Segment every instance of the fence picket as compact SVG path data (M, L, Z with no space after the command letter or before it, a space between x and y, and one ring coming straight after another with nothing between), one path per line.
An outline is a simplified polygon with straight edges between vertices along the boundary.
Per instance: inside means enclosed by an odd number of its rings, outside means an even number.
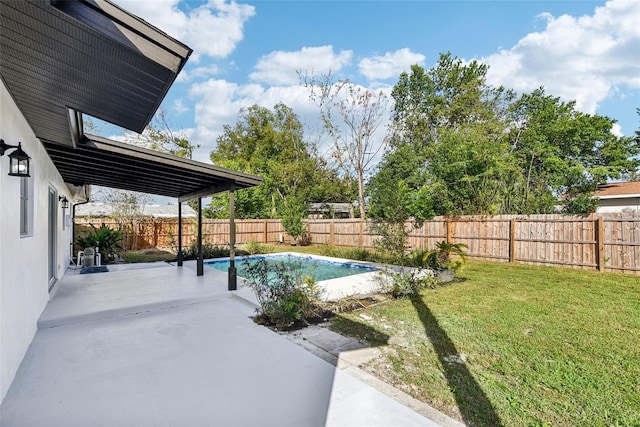
M573 216L549 215L476 217L437 217L417 228L407 222L407 230L411 230L407 242L411 250L422 248L430 249L442 240L469 245L469 258L552 265L640 274L640 214ZM155 247L174 250L177 246L178 219L143 219L124 227L109 219L99 218L75 218L76 237L90 229L89 224L123 230L125 249L142 249ZM377 236L373 235L367 222L356 219L315 219L307 221L307 229L314 244L348 247L361 247L372 249ZM270 244L281 243L281 235L285 244L291 241L284 231L279 220L264 219L235 220L237 246L251 241ZM225 220L204 219L203 224L203 238L205 243L215 245L226 245L229 241L229 222ZM185 219L182 228L184 248L196 241L196 220Z

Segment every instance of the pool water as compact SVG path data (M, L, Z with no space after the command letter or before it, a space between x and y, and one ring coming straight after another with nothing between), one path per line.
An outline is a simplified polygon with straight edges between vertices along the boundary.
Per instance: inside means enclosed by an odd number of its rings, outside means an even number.
M372 267L362 265L331 261L305 256L277 255L279 256L256 256L240 257L236 259L237 275L241 277L247 277L247 268L261 260L265 260L268 265L274 265L278 263L284 263L287 267L294 268L303 275L313 276L316 282L365 273L375 271ZM224 260L210 261L205 264L210 267L226 272L229 267L229 259Z

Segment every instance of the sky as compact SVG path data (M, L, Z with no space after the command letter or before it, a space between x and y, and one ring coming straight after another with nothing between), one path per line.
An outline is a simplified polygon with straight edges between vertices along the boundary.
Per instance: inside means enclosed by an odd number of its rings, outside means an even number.
M317 107L309 100L309 92L300 84L297 72L332 73L337 79L347 79L364 88L389 93L401 73L416 64L428 69L435 64L442 51L466 61L477 60L489 65L488 82L526 93L544 85L546 93L570 101L575 100L577 109L586 113L604 115L618 120L613 133L630 136L640 128L640 116L635 112L640 105L640 0L587 1L577 0L553 1L418 1L287 1L255 0L232 2L221 0L114 0L117 4L191 47L193 53L162 103L172 129L183 133L200 146L194 153L193 159L207 162L224 125L234 125L241 109L256 104L270 109L280 101L293 109L307 129L318 129L320 125ZM106 126L101 133L122 140L124 131Z

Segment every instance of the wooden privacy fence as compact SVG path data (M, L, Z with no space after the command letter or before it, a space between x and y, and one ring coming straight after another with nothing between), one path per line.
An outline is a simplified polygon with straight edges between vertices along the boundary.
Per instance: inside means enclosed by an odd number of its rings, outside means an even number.
M408 249L431 249L439 242L445 240L454 243L463 243L469 246L467 253L472 258L505 262L518 262L640 274L640 214L608 214L583 216L545 215L517 216L509 215L485 217L473 216L451 217L437 217L416 228L406 224L409 231ZM316 219L307 221L307 230L312 243L342 247L358 247L372 249L378 236L371 233L368 222L357 219ZM142 220L125 229L124 249L164 248L173 249L177 248L178 219ZM288 243L291 239L284 231L279 220L236 220L236 241L238 245L252 241L269 244ZM229 221L205 219L203 223L203 242L214 245L226 245L229 241ZM183 247L196 242L197 221L191 219L183 220ZM88 228L89 220L76 219L76 236ZM92 219L92 223L97 226L104 224L115 229L121 227L112 221Z

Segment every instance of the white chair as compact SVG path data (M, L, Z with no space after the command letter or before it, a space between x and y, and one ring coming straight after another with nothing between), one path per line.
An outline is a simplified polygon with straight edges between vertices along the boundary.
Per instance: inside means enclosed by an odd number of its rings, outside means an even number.
M99 252L99 248L95 248L94 258L94 262L92 263L87 263L93 266L101 266L101 253ZM82 267L80 268L84 267L84 262L85 252L83 249L82 251L78 251L77 256L77 266Z

